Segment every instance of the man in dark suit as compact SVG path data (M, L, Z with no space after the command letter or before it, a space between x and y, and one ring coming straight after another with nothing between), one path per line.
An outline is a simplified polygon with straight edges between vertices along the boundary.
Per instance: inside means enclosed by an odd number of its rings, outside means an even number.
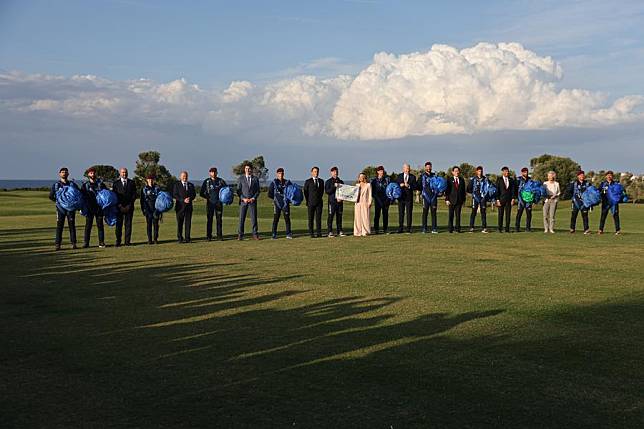
M409 164L403 164L403 172L399 174L396 181L401 188L401 196L398 200L399 222L399 226L398 233L402 233L406 214L406 232L411 233L413 202L414 195L413 194L417 187L417 181L415 176L410 173L410 168Z
M125 245L129 246L131 243L132 223L134 211L134 203L137 197L136 185L133 180L128 178L128 170L122 167L119 171L120 177L112 184L112 191L117 194L118 202L118 209L117 220L115 229L116 239L116 247L120 247L122 237L123 225L125 225Z
M240 201L238 236L238 240L243 240L244 236L244 225L247 213L249 210L251 219L253 239L259 240L257 213L257 198L259 197L260 189L259 179L252 175L252 166L248 164L244 166L244 175L240 176L237 185L237 191Z
M193 209L193 201L196 197L195 185L188 181L188 173L185 171L181 171L179 178L180 180L174 184L173 193L173 197L175 200L175 207L177 222L177 238L179 243L189 243L191 240L191 220ZM184 233L184 223L185 225L185 236Z
M451 234L455 229L459 234L461 231L461 213L462 207L466 199L466 183L460 176L460 169L458 166L454 166L452 170L452 177L448 178L447 183L447 187L445 193L446 203L448 206L448 230Z
M345 235L342 228L343 203L344 202L335 198L336 189L339 185L344 183L338 176L338 167L335 166L330 169L331 177L325 181L325 193L327 194L328 210L327 226L328 228L328 237L333 237L333 221L335 216L336 222L336 235L341 237Z
M305 181L303 188L303 193L305 198L308 211L308 227L311 238L321 237L321 221L324 191L325 187L324 180L318 177L319 171L318 167L314 166L311 170L311 177ZM314 234L313 224L315 219L316 230Z
M512 205L515 205L515 196L517 191L515 180L509 176L509 168L505 165L502 169L502 175L498 177L496 182L497 194L496 204L498 209L498 231L503 233L504 227L504 218L505 220L505 232L510 232L510 222Z

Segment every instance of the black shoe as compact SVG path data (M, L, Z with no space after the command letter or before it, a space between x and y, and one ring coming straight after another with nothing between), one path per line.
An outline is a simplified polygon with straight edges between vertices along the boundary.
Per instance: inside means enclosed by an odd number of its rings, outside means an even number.
M220 241L224 241L224 239L222 235L218 235L220 236L217 236L217 240Z
M207 241L210 241L208 242L212 241L212 237L207 237Z
M121 243L117 243L116 242L115 247L121 247Z
M106 246L104 242L100 242L99 244L99 248L105 248Z
M159 244L158 239L156 239L152 242L156 245Z
M59 251L61 250L61 246L58 244L56 244L55 247L55 251Z
M89 248L90 247L88 243L86 243L81 247L85 248Z
M190 238L186 238L184 241L184 243L191 243L191 239Z
M149 240L148 240L147 244L150 245L154 244L153 243L153 241Z
M177 243L182 244L184 243L184 239L182 238L178 238L177 241Z
M78 249L77 245L75 243L72 245L72 249Z

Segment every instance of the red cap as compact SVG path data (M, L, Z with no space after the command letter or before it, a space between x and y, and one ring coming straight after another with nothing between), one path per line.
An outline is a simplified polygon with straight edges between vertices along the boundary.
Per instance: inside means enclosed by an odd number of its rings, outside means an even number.
M155 179L155 175L151 174L150 174L146 176L146 179L150 179L154 180Z
M584 174L585 176L585 172L583 170L579 170L576 175L578 176Z
M530 170L526 167L523 167L521 170L521 172L527 172Z

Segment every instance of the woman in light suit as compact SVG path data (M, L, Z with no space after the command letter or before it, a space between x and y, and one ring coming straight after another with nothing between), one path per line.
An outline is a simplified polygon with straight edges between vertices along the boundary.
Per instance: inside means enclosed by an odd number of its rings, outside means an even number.
M367 178L365 174L361 173L358 179L358 183L356 184L359 188L358 200L355 205L354 216L354 221L353 236L366 236L370 234L370 211L372 195L371 186L367 181Z
M544 233L554 233L555 217L558 200L561 193L559 184L556 180L556 173L553 171L549 171L547 175L548 180L544 182L544 186L547 192L547 195L544 201L543 210Z

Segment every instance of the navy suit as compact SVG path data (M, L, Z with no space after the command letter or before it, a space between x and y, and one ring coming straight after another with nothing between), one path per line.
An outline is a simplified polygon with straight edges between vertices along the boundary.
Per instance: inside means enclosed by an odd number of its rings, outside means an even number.
M447 179L447 186L445 194L446 201L450 203L448 207L448 230L450 233L454 231L461 232L461 213L462 207L466 199L466 184L464 179L460 177L458 179L458 183L456 178L453 176Z
M117 216L117 221L115 229L116 241L116 246L120 245L123 231L123 225L125 225L125 244L129 245L131 241L132 227L132 223L134 211L134 203L137 197L136 185L133 180L127 178L125 185L123 183L121 178L119 178L113 182L112 189L117 195L118 199L118 206L119 210Z
M250 211L251 222L252 226L252 233L254 237L258 237L257 205L257 201L260 191L259 179L254 176L247 176L243 175L239 177L237 188L237 193L240 199L239 225L238 230L238 234L242 239L244 235L244 225L247 213ZM254 200L251 202L245 202L241 200L245 198Z
M193 201L196 197L195 185L190 182L186 182L185 185L179 181L174 184L173 197L175 200L175 207L177 222L177 237L179 241L184 241L184 236L186 241L191 241L191 220L193 209ZM188 203L183 202L186 198L190 199ZM183 233L185 223L185 236Z
M375 202L375 206L374 227L377 234L379 231L380 221L380 217L382 213L383 224L382 223L385 234L388 230L388 212L390 204L390 200L386 196L386 188L390 182L390 178L384 175L382 179L374 178L371 181L372 194Z
M408 186L404 187L401 186L401 196L398 200L399 220L399 233L403 233L404 222L406 213L406 228L407 232L411 232L413 203L413 194L417 187L417 182L416 177L409 172L407 182ZM404 173L400 173L395 181L400 185L405 184Z

